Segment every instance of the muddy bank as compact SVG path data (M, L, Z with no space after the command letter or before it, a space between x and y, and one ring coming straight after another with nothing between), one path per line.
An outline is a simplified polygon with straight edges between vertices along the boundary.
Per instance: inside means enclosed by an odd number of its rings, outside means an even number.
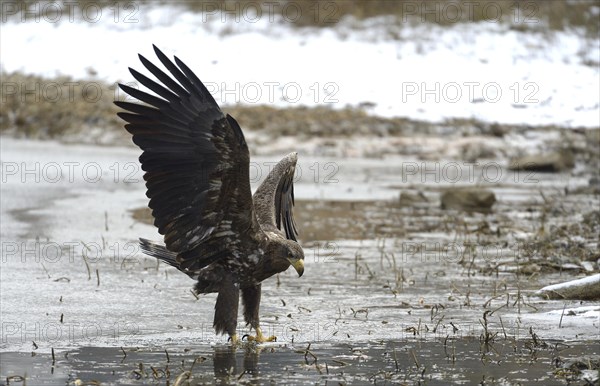
M371 115L367 104L334 108L327 106L296 106L284 108L265 105L235 105L223 106L223 111L235 117L242 127L253 155L272 155L296 151L306 156L361 157L379 158L396 155L406 155L422 160L435 161L449 159L472 162L502 158L502 165L507 166L511 158L527 156L532 148L551 149L574 161L588 162L598 155L600 128L570 128L552 125L509 124L483 121L476 118L448 118L441 122L433 122L403 117L401 111L396 118ZM123 129L124 122L115 114L120 110L112 103L118 95L115 85L92 78L79 80L66 77L48 78L16 72L2 75L6 84L19 85L25 89L37 89L40 85L73 84L72 93L63 93L50 100L43 98L32 104L18 92L7 92L4 108L0 113L0 133L11 137L37 139L53 139L66 143L104 145L132 146L130 135ZM90 89L96 93L89 96Z

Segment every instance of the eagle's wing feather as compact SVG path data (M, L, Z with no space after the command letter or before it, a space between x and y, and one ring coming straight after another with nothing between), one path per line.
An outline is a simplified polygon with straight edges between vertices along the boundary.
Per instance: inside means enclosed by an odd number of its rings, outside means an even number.
M183 268L194 270L202 268L226 255L235 255L234 251L225 252L224 247L235 248L235 243L227 243L238 235L258 228L253 208L249 176L249 151L242 132L236 121L228 115L224 115L207 89L185 64L175 57L176 66L158 48L154 47L156 54L171 76L140 55L141 63L159 80L161 84L132 69L131 73L139 82L159 96L155 96L127 85L119 85L123 91L148 105L142 105L121 101L114 102L129 112L122 112L118 115L129 123L125 127L133 136L133 141L144 151L140 157L155 225L163 235L167 249L178 254L178 260Z
M298 232L293 216L294 194L293 180L295 173L295 168L297 160L297 153L294 152L289 154L280 161L270 172L254 194L253 199L258 221L263 230L272 230L276 229L285 232L286 238L297 241Z

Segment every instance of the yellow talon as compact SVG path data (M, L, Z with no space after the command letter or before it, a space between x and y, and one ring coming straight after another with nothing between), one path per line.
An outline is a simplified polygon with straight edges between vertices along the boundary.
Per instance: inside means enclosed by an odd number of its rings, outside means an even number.
M230 336L230 338L232 346L235 346L239 344L239 340L237 336L237 334L233 334L235 335Z
M264 336L260 327L256 327L256 337L248 335L247 339L252 342L252 341L257 343L270 342L276 341L278 339L274 336L266 337Z

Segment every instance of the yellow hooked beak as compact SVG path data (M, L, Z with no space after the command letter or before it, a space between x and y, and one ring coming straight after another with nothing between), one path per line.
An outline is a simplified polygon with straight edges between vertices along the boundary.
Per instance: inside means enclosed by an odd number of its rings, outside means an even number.
M300 278L303 275L304 271L304 263L303 259L288 259L288 260L293 267L297 272Z

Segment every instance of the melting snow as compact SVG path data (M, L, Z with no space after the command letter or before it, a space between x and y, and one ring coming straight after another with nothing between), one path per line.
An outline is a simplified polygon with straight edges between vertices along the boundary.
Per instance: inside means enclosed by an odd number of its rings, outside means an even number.
M151 45L156 44L169 56L178 55L196 72L221 103L270 103L283 107L302 105L328 105L339 108L367 103L372 114L384 116L405 116L421 120L440 121L449 118L476 118L483 121L520 124L598 127L600 119L599 39L586 37L580 30L534 32L513 30L505 24L483 22L457 24L445 27L427 24L405 24L383 17L359 21L345 17L331 28L293 28L265 16L252 23L222 21L175 7L160 6L141 9L127 24L123 13L117 17L108 10L94 22L70 22L66 16L58 22L9 22L2 25L2 68L9 72L17 70L51 77L60 74L86 79L91 68L103 80L112 84L118 81L133 81L127 67L143 68L137 57L139 52L156 62Z

